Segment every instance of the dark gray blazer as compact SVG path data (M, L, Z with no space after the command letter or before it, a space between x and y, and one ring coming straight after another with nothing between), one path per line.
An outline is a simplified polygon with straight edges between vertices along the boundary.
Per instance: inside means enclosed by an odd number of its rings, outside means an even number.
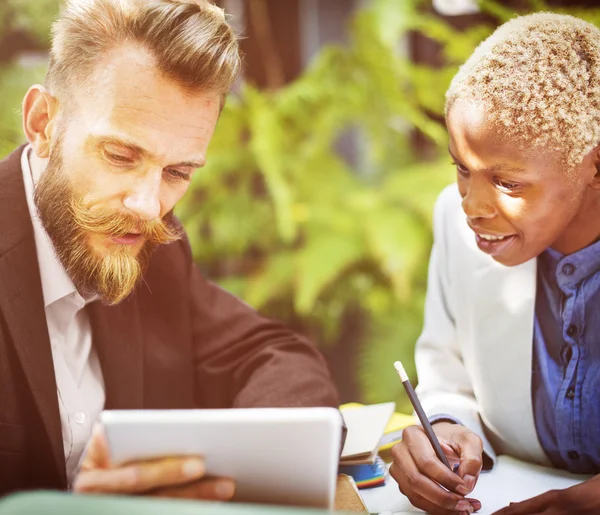
M338 406L338 397L323 358L311 343L277 323L264 318L240 301L206 280L194 264L188 241L182 240L158 249L154 254L143 281L131 297L117 306L109 307L96 302L88 305L95 346L101 363L106 389L106 409L144 409L309 406ZM32 225L27 205L20 163L21 147L0 164L0 495L16 490L40 488L65 489L66 479L61 429L54 372Z

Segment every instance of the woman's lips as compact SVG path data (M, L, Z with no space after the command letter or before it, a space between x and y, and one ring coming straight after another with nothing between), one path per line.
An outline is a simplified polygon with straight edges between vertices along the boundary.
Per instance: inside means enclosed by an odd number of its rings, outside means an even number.
M497 256L505 253L510 246L516 241L516 234L503 236L495 235L491 235L476 233L476 242L480 250L492 256Z

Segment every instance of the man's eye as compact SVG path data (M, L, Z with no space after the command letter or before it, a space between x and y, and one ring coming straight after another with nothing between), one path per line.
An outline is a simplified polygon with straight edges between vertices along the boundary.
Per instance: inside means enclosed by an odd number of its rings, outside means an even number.
M130 158L129 157L118 154L113 153L111 152L105 151L105 155L108 159L114 163L123 165L124 164L129 164L132 162Z
M169 168L164 171L167 173L169 179L173 180L177 180L190 181L191 177L189 173L182 172L178 170L170 168Z

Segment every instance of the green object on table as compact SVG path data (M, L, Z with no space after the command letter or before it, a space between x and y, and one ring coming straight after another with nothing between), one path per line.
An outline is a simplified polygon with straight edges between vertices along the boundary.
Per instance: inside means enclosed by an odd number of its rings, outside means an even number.
M321 515L329 513L325 510L280 506L269 506L265 505L158 499L135 497L99 495L77 495L55 492L16 493L0 501L0 515L53 515L57 514L64 515L211 515Z

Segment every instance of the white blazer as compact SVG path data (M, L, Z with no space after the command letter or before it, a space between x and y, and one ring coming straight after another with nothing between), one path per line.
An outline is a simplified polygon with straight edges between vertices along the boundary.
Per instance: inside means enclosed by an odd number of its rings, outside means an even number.
M457 187L453 185L445 189L437 200L434 215L434 244L430 260L424 326L416 347L416 361L419 378L418 393L427 415L445 414L453 416L482 437L486 453L495 461L496 454L509 454L521 459L546 465L551 465L539 442L534 423L531 390L533 334L536 281L536 259L515 267L502 266L477 248L473 231L468 227Z

